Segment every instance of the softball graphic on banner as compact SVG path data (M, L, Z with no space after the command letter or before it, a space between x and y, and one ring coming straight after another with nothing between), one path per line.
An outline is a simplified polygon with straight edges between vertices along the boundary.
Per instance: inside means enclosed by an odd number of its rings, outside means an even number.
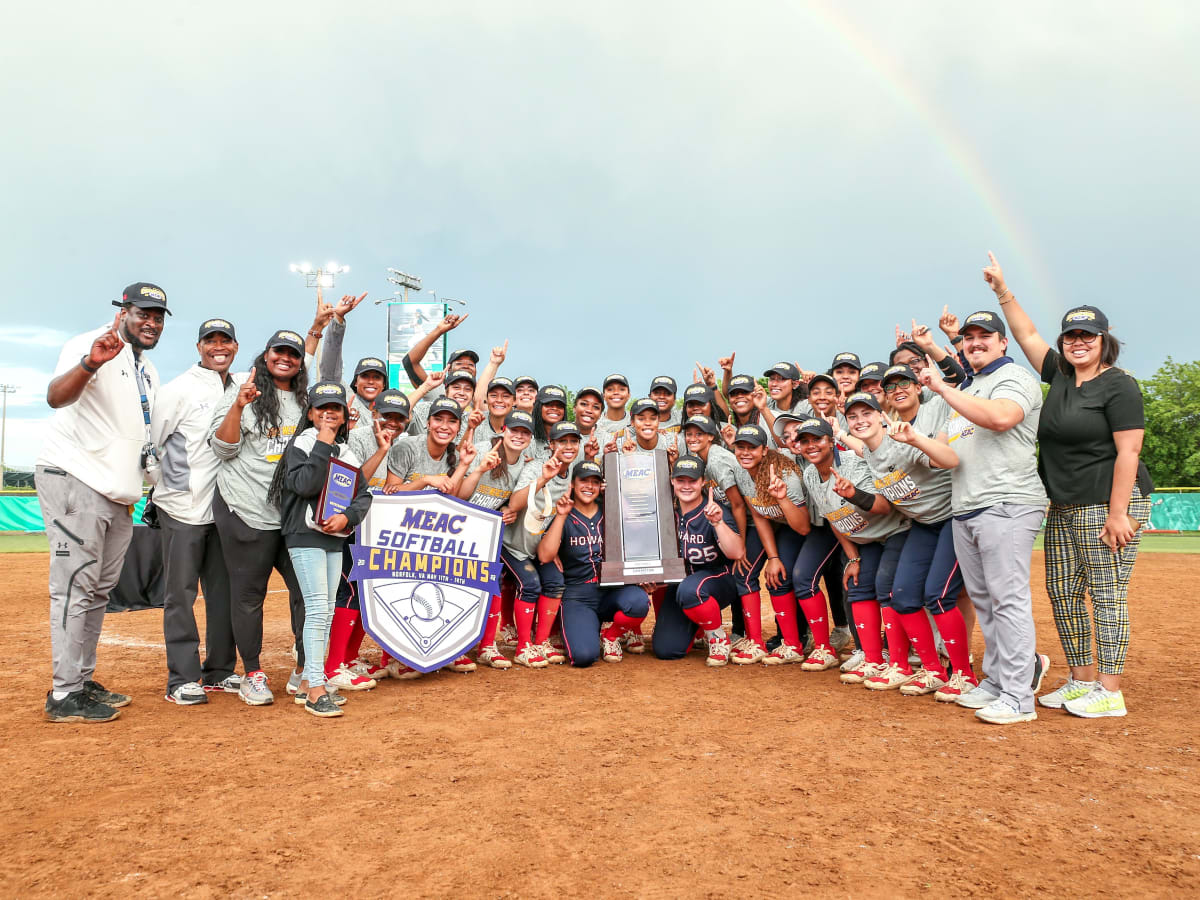
M359 527L357 544L352 546L354 563L351 578L358 583L364 630L393 657L422 672L431 672L454 660L479 642L483 634L492 595L499 592L499 551L503 524L500 514L434 491L374 495L370 510Z

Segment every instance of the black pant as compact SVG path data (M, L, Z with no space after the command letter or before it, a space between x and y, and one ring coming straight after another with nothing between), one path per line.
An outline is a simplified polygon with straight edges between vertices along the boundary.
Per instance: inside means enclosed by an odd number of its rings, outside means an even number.
M213 511L229 575L233 636L246 673L259 670L263 631L263 609L268 583L272 568L281 574L289 592L291 623L300 669L305 664L302 636L304 620L303 597L285 543L279 530L258 530L244 523L224 502L218 489L214 496Z
M178 521L159 508L164 590L163 631L168 670L167 693L190 681L215 685L235 672L236 652L231 619L230 584L216 524L191 525ZM202 666L199 657L199 637L194 612L198 581L203 590L206 616L205 658Z

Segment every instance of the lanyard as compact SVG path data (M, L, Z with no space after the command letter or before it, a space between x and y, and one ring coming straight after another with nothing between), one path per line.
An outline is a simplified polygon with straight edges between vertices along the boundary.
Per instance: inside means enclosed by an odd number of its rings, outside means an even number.
M148 380L144 373L142 365L137 356L134 356L134 371L139 393L145 426L147 443L151 440L151 415L146 384Z

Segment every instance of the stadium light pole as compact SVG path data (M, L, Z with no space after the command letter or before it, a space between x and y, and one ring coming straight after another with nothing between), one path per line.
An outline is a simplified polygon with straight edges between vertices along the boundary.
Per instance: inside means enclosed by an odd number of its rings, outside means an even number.
M341 265L334 261L330 261L323 267L313 267L310 262L293 263L289 265L289 271L304 275L306 288L326 289L334 288L336 276L348 273L351 268L347 265Z
M2 394L2 411L0 411L0 491L4 488L6 470L6 429L7 395L17 392L17 386L9 384L0 384L0 394Z

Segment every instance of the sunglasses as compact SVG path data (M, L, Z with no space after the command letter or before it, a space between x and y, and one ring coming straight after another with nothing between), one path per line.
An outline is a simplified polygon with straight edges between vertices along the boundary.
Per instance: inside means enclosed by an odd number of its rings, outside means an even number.
M1088 346L1092 345L1100 335L1086 332L1072 331L1062 334L1062 340L1064 344L1071 343L1082 343Z

